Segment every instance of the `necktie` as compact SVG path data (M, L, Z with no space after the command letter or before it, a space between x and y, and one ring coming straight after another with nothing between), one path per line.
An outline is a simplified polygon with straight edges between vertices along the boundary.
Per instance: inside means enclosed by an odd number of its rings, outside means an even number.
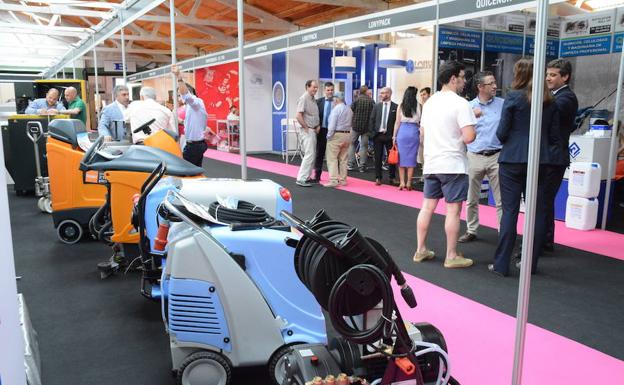
M323 127L326 128L328 127L328 119L331 109L331 101L327 99L325 101L324 112L323 123Z
M381 127L380 132L385 132L387 127L387 120L388 114L387 107L387 103L384 102L383 105L382 119L382 123Z

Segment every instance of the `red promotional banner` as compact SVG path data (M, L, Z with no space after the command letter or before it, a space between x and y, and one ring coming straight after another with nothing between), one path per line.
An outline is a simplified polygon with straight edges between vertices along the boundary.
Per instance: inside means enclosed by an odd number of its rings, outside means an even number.
M216 121L226 119L232 105L238 106L239 98L239 89L238 62L224 64L196 70L195 79L197 96L203 99L208 113L208 125L213 132L216 132Z

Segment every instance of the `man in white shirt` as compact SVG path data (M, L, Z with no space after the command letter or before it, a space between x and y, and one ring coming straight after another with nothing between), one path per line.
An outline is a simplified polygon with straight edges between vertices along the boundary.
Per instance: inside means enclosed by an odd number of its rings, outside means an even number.
M173 113L167 108L156 101L156 93L153 87L142 87L140 91L140 101L133 101L124 112L124 117L125 121L130 123L132 131L152 119L156 120L149 126L153 135L156 131L167 129L177 134L177 128L175 124ZM142 131L136 133L132 132L132 137L133 143L140 143L148 136Z
M475 125L477 121L470 104L458 95L463 90L465 82L463 65L455 61L449 61L440 66L438 80L443 89L432 96L423 107L421 122L421 132L424 132L424 201L417 220L417 249L413 258L416 263L435 258L434 252L426 248L426 237L433 214L440 198L444 197L446 202L445 230L447 241L447 248L444 266L448 268L461 268L471 266L474 262L457 252L457 243L460 226L460 215L463 202L467 199L468 185L468 162L466 154L466 144L473 142L476 136Z

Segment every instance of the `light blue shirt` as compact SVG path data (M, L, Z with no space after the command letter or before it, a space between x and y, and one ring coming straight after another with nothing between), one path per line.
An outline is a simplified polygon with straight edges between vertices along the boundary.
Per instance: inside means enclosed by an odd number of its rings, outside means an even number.
M328 99L325 99L324 106L324 110L323 123L322 127L328 128L328 118L330 114L332 107L332 101Z
M207 124L207 119L208 117L203 100L193 95L189 92L181 96L186 106L186 113L184 123L186 141L199 141L204 139L204 134Z
M502 145L498 139L496 133L501 116L504 99L497 97L495 97L485 104L481 103L478 96L470 102L471 108L479 108L482 112L482 116L477 119L477 123L475 127L476 131L476 139L471 143L467 145L468 151L475 153L487 150L494 150L501 149Z
M59 111L65 111L66 109L63 104L59 101L53 106L49 106L45 98L39 98L29 103L29 104L25 111L25 114L39 114L38 110L43 109L48 110L52 109L56 109Z
M352 127L352 122L353 112L350 107L346 106L345 103L339 103L332 108L331 112L328 118L328 132L327 137L328 139L332 137L336 131L349 132Z

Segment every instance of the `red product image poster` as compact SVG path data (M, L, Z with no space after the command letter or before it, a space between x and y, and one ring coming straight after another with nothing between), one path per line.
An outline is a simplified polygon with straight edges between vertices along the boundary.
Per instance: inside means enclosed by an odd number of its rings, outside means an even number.
M196 70L195 79L197 96L203 99L208 113L208 125L213 132L216 133L216 121L226 119L232 105L238 106L239 102L239 89L238 62L224 64Z

